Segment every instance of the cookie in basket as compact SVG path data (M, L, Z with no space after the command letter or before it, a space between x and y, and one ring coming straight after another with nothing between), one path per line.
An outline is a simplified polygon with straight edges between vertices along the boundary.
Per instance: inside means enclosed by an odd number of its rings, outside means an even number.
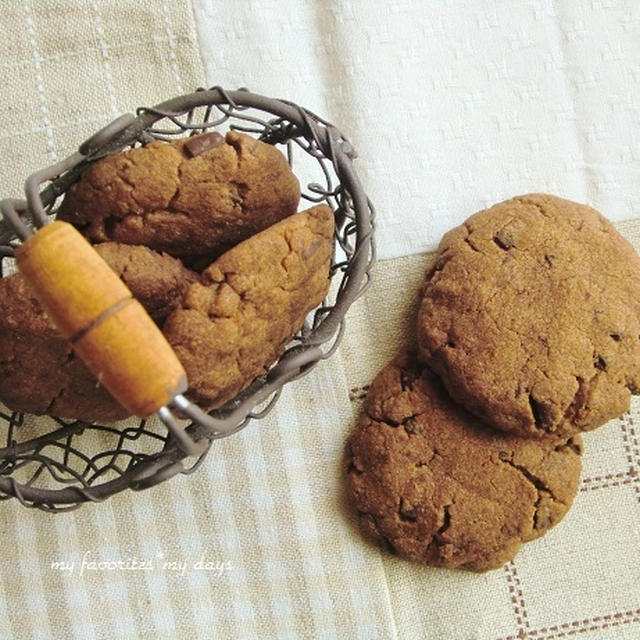
M183 299L182 306L171 314L164 325L163 332L185 368L189 382L188 398L205 408L209 409L221 406L268 369L303 324L306 315L323 301L329 288L329 267L333 249L334 218L331 209L325 205L319 205L288 218L255 235L227 252L205 270L199 283L192 284Z
M592 208L548 195L534 194L511 199L471 216L464 224L446 234L440 244L437 259L425 278L417 330L422 359L440 376L454 399L483 419L505 431L530 436L579 432L595 428L629 409L630 396L640 391L640 257L609 221Z
M377 375L365 400L363 413L348 442L347 455L349 493L364 531L404 558L433 566L481 571L497 568L515 556L522 544L543 535L565 515L576 493L581 467L582 444L579 436L563 440L523 438L494 431L451 400L436 376L410 352L403 352Z
M12 410L38 414L47 414L93 422L110 422L125 418L129 415L108 393L75 355L69 343L60 336L27 285L20 273L0 279L0 302L3 312L0 316L0 400ZM102 257L121 278L155 321L160 324L179 303L186 289L198 277L169 255L161 255L145 247L105 243L94 247Z
M82 231L91 242L117 241L121 243L143 245L195 263L205 261L205 265L232 246L295 212L300 198L299 184L282 153L274 147L244 134L230 132L225 136L213 132L168 143L159 141L102 159L90 166L67 192L58 213L58 218L71 223Z

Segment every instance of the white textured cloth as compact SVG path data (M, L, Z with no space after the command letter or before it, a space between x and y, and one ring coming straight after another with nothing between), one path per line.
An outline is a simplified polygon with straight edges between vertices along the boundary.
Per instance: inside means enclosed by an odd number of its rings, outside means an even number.
M380 211L378 245L382 259L433 249L445 230L477 210L517 194L542 191L589 203L614 220L640 217L640 103L640 3L634 1L519 0L473 1L372 0L361 2L310 0L247 0L236 4L219 0L194 0L208 83L234 87L245 85L255 92L290 98L333 121L352 141L361 156L358 167L371 198Z
M351 308L342 347L306 377L286 387L273 413L235 436L215 443L199 471L141 493L125 492L104 503L56 516L22 508L15 500L0 503L0 638L208 639L255 638L398 640L556 638L636 640L640 635L640 406L635 402L630 414L587 436L581 489L569 515L543 539L528 544L511 564L483 576L411 566L362 540L341 496L343 443L370 380L412 333L417 288L429 256L420 253L436 244L442 231L488 203L526 191L545 190L593 204L612 218L639 218L640 8L636 3L521 2L481 3L441 2L196 2L194 15L187 0L142 3L132 0L23 3L7 0L0 21L0 66L11 89L1 97L0 194L17 196L26 174L72 151L80 141L118 114L203 85L248 86L257 92L292 99L333 120L353 141L361 156L356 166L378 210L378 243L386 260L376 266L372 288ZM640 219L618 225L640 249ZM199 57L196 23L206 72Z

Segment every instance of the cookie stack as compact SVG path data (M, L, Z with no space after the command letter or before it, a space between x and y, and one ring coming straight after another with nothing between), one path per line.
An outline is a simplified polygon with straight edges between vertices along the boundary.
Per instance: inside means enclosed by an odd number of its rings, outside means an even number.
M276 148L247 135L229 131L226 136L213 132L168 143L159 141L100 160L89 167L67 193L56 217L77 226L161 328L185 367L190 385L187 396L206 410L221 406L268 369L301 327L308 313L324 300L329 286L329 268L333 249L334 215L324 204L297 214L301 189L284 156ZM117 421L128 415L92 375L57 331L19 273L0 280L0 401L12 410L99 422Z
M377 376L367 396L362 417L350 437L347 448L349 489L364 529L400 555L411 560L435 566L482 571L498 567L513 558L523 543L542 535L565 515L576 493L581 467L582 433L596 428L628 409L631 395L640 391L640 257L607 220L592 208L547 195L517 197L474 215L444 236L423 284L417 324L417 348L407 348Z

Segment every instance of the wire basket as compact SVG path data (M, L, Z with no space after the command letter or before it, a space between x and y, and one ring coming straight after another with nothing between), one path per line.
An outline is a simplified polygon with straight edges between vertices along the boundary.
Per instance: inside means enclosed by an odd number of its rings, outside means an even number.
M263 418L276 403L284 384L306 374L318 362L329 357L337 347L344 330L344 317L349 307L367 286L375 254L373 239L374 211L351 164L356 155L348 140L334 126L304 108L287 101L260 96L245 90L229 91L216 87L169 100L151 108L143 107L112 122L81 145L75 154L30 176L26 183L26 200L5 200L2 205L11 212L12 225L0 220L0 278L15 270L13 255L20 235L15 229L34 226L44 217L55 216L61 197L89 164L104 156L156 140L165 140L212 131L241 131L282 149L302 185L302 198L311 203L325 202L334 212L336 223L334 252L330 272L332 282L327 300L306 319L304 326L272 368L224 406L209 413L205 419L190 421L184 432L194 441L200 444L197 455L189 455L161 421L132 419L111 426L43 416L37 418L0 409L0 499L17 498L23 505L51 512L71 510L88 501L98 502L126 489L143 490L179 474L192 473L202 461L214 440L237 432L251 420Z

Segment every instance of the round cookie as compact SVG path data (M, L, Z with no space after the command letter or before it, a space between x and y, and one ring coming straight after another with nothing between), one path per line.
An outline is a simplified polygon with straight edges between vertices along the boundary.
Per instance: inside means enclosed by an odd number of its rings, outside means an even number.
M60 336L21 275L17 273L0 280L0 306L3 311L0 315L0 400L12 410L36 414L47 414L93 422L113 422L127 417L129 413L117 403L75 355L69 343ZM158 254L145 247L130 246L107 243L94 248L121 278L155 321L160 324L172 310L178 306L183 294L197 276L183 267L179 261L169 256Z
M306 315L323 301L327 293L329 284L329 267L333 249L334 217L327 205L318 205L304 212L293 215L231 249L204 271L200 282L192 285L183 298L182 307L174 311L166 321L163 332L185 368L189 382L188 398L208 409L221 406L250 384L258 376L265 373L303 324Z
M349 439L347 448L348 482L351 497L364 530L404 558L433 566L483 571L498 567L513 558L523 543L542 535L563 517L573 500L579 481L582 445L579 435L567 440L525 439L492 430L450 399L434 374L417 362L414 354L403 353L378 374L365 400L364 412Z
M143 245L179 257L206 264L232 246L295 212L300 198L299 184L282 153L274 147L244 134L229 132L225 138L215 132L168 143L157 141L142 147L106 157L91 165L67 192L58 213L58 218L71 223L82 231L93 243L111 240L127 244Z
M526 436L573 433L592 429L628 410L631 395L640 390L640 259L629 243L594 209L549 195L532 194L508 200L476 214L441 239L437 258L423 285L418 321L419 356L441 377L453 398L497 428Z

